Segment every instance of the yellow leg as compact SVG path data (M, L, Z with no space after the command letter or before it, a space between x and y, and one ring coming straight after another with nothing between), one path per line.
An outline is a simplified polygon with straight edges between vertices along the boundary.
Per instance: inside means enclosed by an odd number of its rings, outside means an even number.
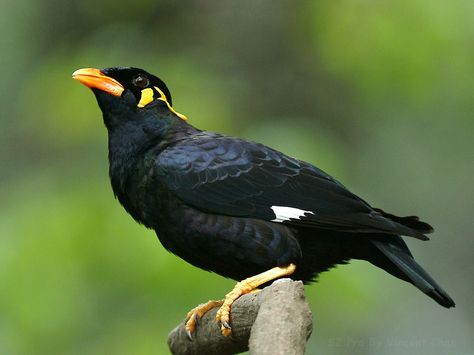
M192 340L192 334L194 334L196 327L199 323L200 319L210 310L216 307L221 306L224 302L224 300L211 300L198 306L189 311L186 317L187 320L185 326L186 332L189 339Z
M292 275L296 268L295 264L290 264L285 267L276 267L255 276L246 279L237 283L231 292L227 294L223 303L216 315L216 319L221 325L221 331L224 336L228 336L231 334L230 317L231 307L234 301L238 299L242 295L253 292L256 288L265 283L283 276Z

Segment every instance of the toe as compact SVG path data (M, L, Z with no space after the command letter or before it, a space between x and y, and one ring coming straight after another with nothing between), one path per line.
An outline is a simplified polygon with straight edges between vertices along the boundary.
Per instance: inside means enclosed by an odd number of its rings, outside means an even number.
M230 307L223 305L218 311L216 315L216 321L220 323L221 331L221 332L224 336L228 336L231 335L232 329L231 331L230 320Z
M187 336L190 340L193 340L193 335L199 322L199 318L196 312L192 311L188 313L187 319L185 324L185 328Z
M185 325L185 330L188 338L191 340L193 339L193 335L195 335L196 329L199 325L202 317L210 310L215 307L222 305L223 301L219 300L220 301L209 301L196 307L187 313Z

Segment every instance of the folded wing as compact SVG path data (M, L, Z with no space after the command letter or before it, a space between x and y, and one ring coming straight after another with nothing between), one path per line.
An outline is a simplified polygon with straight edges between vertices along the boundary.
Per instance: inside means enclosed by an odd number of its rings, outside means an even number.
M164 150L157 158L155 168L162 182L184 202L202 211L217 214L260 219L297 226L311 227L352 232L382 233L406 235L422 239L428 239L424 234L432 231L430 226L414 217L397 217L374 208L346 189L343 185L321 170L305 162L293 158L260 144L207 132L202 132L180 142Z

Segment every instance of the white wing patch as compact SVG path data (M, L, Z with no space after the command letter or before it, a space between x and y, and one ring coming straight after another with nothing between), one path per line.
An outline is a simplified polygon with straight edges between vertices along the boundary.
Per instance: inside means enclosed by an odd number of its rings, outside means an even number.
M281 206L271 206L271 208L275 214L276 218L271 221L276 222L280 222L288 221L291 219L300 219L300 218L305 216L305 214L314 214L313 212L309 211L302 210L297 208Z

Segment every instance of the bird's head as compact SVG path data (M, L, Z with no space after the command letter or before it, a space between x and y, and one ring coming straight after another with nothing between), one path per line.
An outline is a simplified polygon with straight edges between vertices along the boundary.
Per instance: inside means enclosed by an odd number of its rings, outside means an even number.
M120 117L123 119L130 119L136 115L133 114L144 112L150 109L157 103L161 105L166 105L167 109L182 120L186 120L187 117L175 111L172 107L172 100L170 92L164 82L157 77L139 68L127 67L113 67L100 70L92 68L87 68L76 70L72 75L72 77L92 89L97 99L99 105L104 114L104 118L111 117Z

